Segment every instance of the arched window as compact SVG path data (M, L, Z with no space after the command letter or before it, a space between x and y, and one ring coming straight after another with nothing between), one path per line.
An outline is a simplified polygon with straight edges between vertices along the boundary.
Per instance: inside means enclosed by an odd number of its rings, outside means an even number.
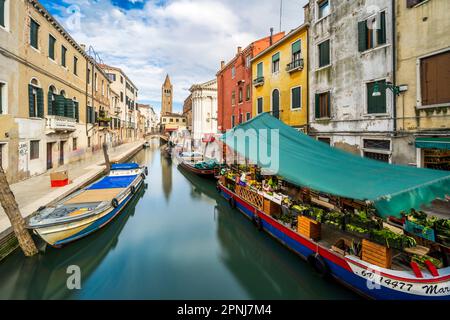
M29 85L29 117L32 118L37 118L35 117L43 118L44 116L44 100L43 91L38 80L36 78L32 78Z
M272 114L275 118L279 118L280 112L280 94L278 89L274 89L272 93Z
M57 91L55 87L56 86L51 85L49 88L48 97L48 115L55 115L56 113L56 101Z

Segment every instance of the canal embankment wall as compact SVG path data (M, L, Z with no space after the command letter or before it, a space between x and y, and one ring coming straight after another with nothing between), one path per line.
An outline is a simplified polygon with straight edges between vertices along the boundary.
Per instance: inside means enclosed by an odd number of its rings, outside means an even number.
M74 192L92 183L106 173L106 168L102 151L97 154L88 161L70 164L66 168L57 170L67 170L71 181L67 186L56 188L50 188L50 172L11 185L11 190L13 191L21 213L26 221L41 207L47 206L60 200ZM13 252L18 246L18 242L8 218L0 206L0 261ZM124 162L130 159L142 149L145 141L143 140L122 145L109 152L110 162L113 163Z

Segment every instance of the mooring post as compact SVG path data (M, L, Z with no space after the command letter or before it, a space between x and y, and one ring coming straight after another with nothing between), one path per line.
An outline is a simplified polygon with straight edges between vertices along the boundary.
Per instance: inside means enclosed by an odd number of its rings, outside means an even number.
M103 153L104 155L106 168L107 174L110 172L111 166L108 153L108 146L106 142L104 142L103 145Z
M8 217L13 228L13 230L18 240L19 245L26 256L32 256L38 253L38 250L31 236L25 226L25 221L21 214L13 193L11 190L4 171L0 163L0 202L5 212Z

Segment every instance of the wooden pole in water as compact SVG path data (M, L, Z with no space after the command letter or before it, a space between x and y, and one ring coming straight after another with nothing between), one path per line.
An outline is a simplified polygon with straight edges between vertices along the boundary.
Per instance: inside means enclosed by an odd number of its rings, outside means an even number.
M106 168L107 174L110 172L111 166L108 153L108 146L106 142L104 142L103 145L103 153L104 155Z
M0 202L5 212L9 219L20 246L26 257L27 256L32 256L38 253L38 250L31 236L25 226L25 222L21 214L13 193L11 190L4 171L0 163Z

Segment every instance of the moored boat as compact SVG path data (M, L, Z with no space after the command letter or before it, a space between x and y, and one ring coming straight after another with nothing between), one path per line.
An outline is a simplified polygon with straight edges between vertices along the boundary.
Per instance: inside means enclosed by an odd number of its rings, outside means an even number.
M233 209L237 209L252 221L259 230L266 232L308 262L320 275L332 277L360 294L373 299L430 300L450 300L450 173L442 171L396 166L354 156L330 147L296 131L267 114L262 114L236 128L245 130L276 129L278 136L275 140L264 140L268 145L265 149L275 150L279 156L279 169L264 175L262 170L267 161L261 161L258 154L245 154L249 146L242 140L235 143L239 138L232 130L221 139L236 152L254 164L233 165L221 171L217 189Z
M148 169L135 163L127 163L125 164L112 164L110 173L106 176L86 187L72 194L53 205L43 208L32 217L28 224L28 228L32 229L35 233L51 246L59 247L86 236L103 227L122 211L127 204L135 195L138 190L144 183L145 177L148 173Z
M195 152L183 152L177 155L177 160L180 166L185 169L191 172L201 176L208 177L215 177L216 168L220 165L213 159L205 159L201 153Z

